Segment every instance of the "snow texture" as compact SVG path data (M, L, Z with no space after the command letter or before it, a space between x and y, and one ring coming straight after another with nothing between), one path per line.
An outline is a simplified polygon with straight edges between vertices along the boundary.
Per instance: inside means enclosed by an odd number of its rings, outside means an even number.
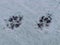
M0 45L60 45L60 0L0 0ZM14 14L14 16L19 15L23 16L22 25L21 23L20 27L13 29L13 30L8 28L6 25L8 22L7 23L5 19L7 19L8 21L9 17L13 16ZM37 23L39 23L39 18L41 18L41 16L47 16L48 13L51 14L52 20L48 27L44 26L42 30L39 28L38 29Z

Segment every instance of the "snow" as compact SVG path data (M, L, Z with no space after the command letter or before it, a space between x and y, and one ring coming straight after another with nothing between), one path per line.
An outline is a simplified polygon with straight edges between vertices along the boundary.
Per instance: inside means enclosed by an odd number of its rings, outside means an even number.
M0 0L0 45L60 45L60 19L59 21L60 17L60 15L59 17L60 13L60 3L59 5L60 1L58 0ZM15 15L20 15L18 14L23 15L23 18L22 23L20 27L13 30L10 29L6 27L6 21L5 23L4 19L8 19L10 16ZM46 13L51 13L52 15L52 23L48 26L50 27L44 27L43 30L39 29L36 24L37 23L38 23L39 18L44 15L45 16L48 14Z

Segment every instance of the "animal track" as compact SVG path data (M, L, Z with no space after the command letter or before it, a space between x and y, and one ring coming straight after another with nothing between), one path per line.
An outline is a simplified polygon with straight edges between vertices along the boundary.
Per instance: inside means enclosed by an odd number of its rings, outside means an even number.
M40 23L37 23L38 28L42 28L41 29L45 26L46 27L50 25L48 24L50 24L52 20L51 15L47 14L49 15L40 17L39 22Z
M6 24L7 27L11 29L18 28L21 24L22 18L23 20L23 16L19 16L21 15L17 16L13 16L9 17L8 21L7 19L8 23L9 24Z

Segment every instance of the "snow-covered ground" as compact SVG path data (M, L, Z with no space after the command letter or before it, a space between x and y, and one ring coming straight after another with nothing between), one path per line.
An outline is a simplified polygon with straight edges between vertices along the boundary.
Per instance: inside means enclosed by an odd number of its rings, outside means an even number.
M60 1L58 0L0 0L0 45L60 45L60 19L59 21L60 17L60 15L59 17L60 13L60 3L59 5ZM15 15L20 15L18 14L23 15L23 18L22 23L20 27L13 30L12 30L8 28L7 28L5 23L7 23L3 20L6 19L8 19L10 16ZM52 21L50 25L48 26L50 27L44 27L43 30L37 28L36 22L37 23L39 19L39 17L40 17L44 15L45 17L47 14L48 13L52 14Z

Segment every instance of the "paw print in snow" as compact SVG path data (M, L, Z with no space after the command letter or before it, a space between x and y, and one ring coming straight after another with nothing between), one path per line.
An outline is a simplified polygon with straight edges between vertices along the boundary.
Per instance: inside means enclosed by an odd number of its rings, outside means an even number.
M51 15L47 14L49 15L40 17L39 22L40 23L37 23L38 28L42 28L41 29L44 27L48 27L52 20Z
M19 16L21 15L17 16L13 16L9 17L8 21L7 19L8 23L8 24L5 25L11 29L18 28L21 24L21 22L23 18L23 16Z

